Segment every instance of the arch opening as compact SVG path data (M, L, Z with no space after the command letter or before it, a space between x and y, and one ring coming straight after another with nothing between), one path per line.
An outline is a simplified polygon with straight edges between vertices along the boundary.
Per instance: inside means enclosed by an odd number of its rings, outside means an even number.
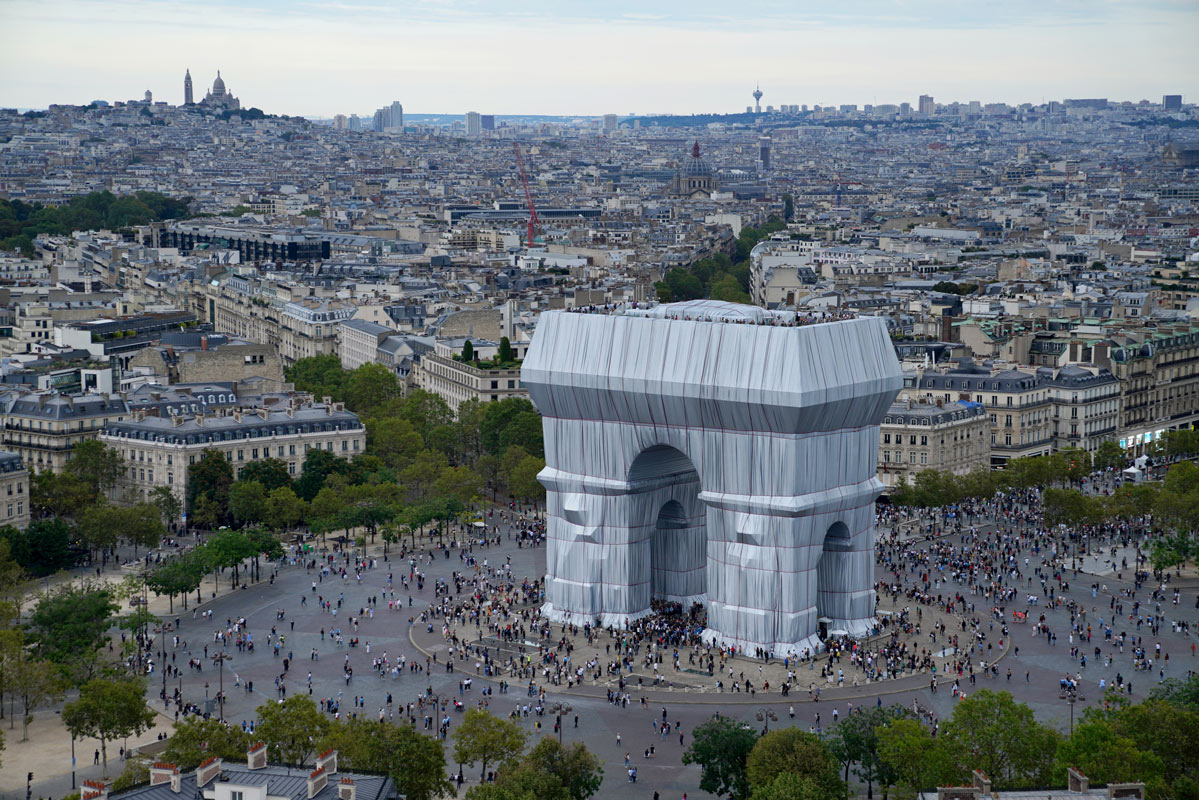
M842 590L851 566L852 536L847 525L841 521L835 521L827 528L823 541L822 550L817 567L817 612L822 638L841 630L840 625L849 618L847 597Z
M658 445L643 450L630 464L628 479L634 489L638 514L637 528L644 532L643 547L645 589L642 599L647 610L653 601L674 601L686 606L693 602L702 602L706 594L707 576L707 539L705 506L699 498L700 480L694 465L686 455L673 447Z

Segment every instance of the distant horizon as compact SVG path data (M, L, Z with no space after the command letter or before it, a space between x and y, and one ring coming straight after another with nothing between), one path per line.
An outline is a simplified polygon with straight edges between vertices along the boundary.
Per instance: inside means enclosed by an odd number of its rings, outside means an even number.
M753 103L752 92L760 83L764 106L912 103L921 95L1014 104L1060 98L1117 97L1156 102L1166 93L1199 99L1199 6L1191 0L1149 0L1080 4L1073 0L1011 0L1002 4L963 4L947 0L843 0L834 6L812 0L746 0L734 7L718 0L607 0L599 5L557 0L525 0L517 5L484 4L473 0L337 0L288 3L283 0L58 0L4 0L4 25L0 27L0 106L29 108L141 97L148 88L160 101L182 103L184 71L190 68L197 100L202 98L220 69L229 91L246 105L279 114L324 118L378 108L397 100L410 108L455 108L454 114L499 107L552 116L589 116L654 108L645 114L737 113Z
M589 113L508 113L481 111L474 112L499 119L549 118L554 119L588 119L601 120L606 114L616 114L619 120L653 117L732 116L748 113L743 109L726 111L663 112L625 113L611 112ZM1121 99L1100 94L1087 97L1079 96L1055 98L1034 102L1029 100L1014 102L978 100L984 106L993 103L1002 103L1015 108L1027 102L1035 107L1051 102L1063 102L1068 100L1105 99L1111 104L1120 105L1130 103L1135 106L1147 103L1152 106L1161 106L1162 98ZM317 122L331 121L340 113L348 118L355 113L364 121L370 120L375 112L336 112L332 114L314 114L308 115L273 111L251 103L243 103L242 109L257 108L267 115L295 117ZM111 105L115 103L142 102L139 98L112 99L94 98L84 103L53 103L36 107L13 107L0 102L0 109L13 109L19 113L47 111L53 105L84 107L100 100ZM475 109L458 112L425 112L403 110L405 120L419 118L451 118L459 120ZM899 105L903 102L909 102L915 115L917 102L906 101L859 104L830 102L823 104L807 104L809 113L814 105L820 105L822 109L837 109L842 105L855 105L860 112L864 106ZM966 105L977 100L952 100L944 101L933 99L937 105ZM780 112L776 106L773 112L766 111L767 105L763 103L761 115L773 113L790 117L790 112ZM184 105L155 97L152 102L176 106ZM1197 104L1182 94L1183 107ZM1177 92L1165 92L1163 96L1180 94Z

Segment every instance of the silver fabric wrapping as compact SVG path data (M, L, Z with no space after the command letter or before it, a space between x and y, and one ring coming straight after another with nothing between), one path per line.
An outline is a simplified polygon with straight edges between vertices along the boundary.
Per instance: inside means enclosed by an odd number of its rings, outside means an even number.
M708 639L742 647L764 647L778 655L816 651L819 619L857 636L873 625L873 502L882 487L876 476L879 424L903 381L883 320L867 318L801 327L670 318L722 312L724 304L701 302L659 306L652 315L543 312L521 375L543 417L547 468L538 476L547 489L548 538L546 614L555 620L617 624L649 614L651 597L705 602L709 617Z

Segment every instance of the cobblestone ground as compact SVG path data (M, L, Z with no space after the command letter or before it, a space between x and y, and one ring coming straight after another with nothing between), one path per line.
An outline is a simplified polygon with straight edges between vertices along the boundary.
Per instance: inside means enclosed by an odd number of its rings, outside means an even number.
M474 659L462 659L452 674L443 666L450 649L441 632L441 622L409 624L434 601L433 581L465 568L456 550L420 566L426 577L423 588L404 592L398 581L410 568L375 549L369 552L378 561L359 578L323 578L299 565L281 565L276 578L230 592L226 588L199 608L169 616L155 603L152 609L178 625L179 643L166 639L169 678L158 665L150 678L148 699L166 723L174 720L176 705L159 699L164 684L170 697L178 688L185 702L222 714L216 699L223 680L226 699L222 712L229 721L252 723L257 705L297 693L340 703L340 713L403 718L402 706L428 694L465 704L486 703L495 713L506 714L533 702L515 679L506 695L483 676L474 677ZM656 790L666 799L707 797L698 789L699 769L680 764L692 729L718 711L756 725L829 726L835 709L843 716L851 706L917 702L943 717L951 713L955 699L945 678L933 693L928 672L854 685L848 668L844 686L818 680L828 657L801 666L789 698L778 693L787 669L738 656L730 665L755 683L755 693L716 691L714 677L674 671L668 661L659 668L674 686L631 685L632 701L626 707L607 702L614 676L573 687L546 685L548 705L564 713L563 740L582 740L605 761L604 798L650 798ZM1059 637L1055 645L1034 634L1032 624L1010 626L1010 637L1002 634L1001 623L989 621L990 601L966 594L975 607L998 667L998 676L962 680L962 690L1006 689L1032 706L1041 720L1068 729L1071 707L1059 698L1058 684L1063 674L1080 675L1085 699L1073 713L1099 702L1098 680L1111 683L1118 672L1133 684L1132 698L1142 698L1156 682L1164 660L1156 658L1153 671L1134 671L1129 647L1122 653L1108 642L1100 645L1113 663L1089 658L1086 667L1070 656L1069 615L1065 608L1038 607ZM0 788L5 797L23 796L26 765L35 770L34 797L60 797L70 790L70 739L49 710L40 714L30 743L18 743L19 732L9 732ZM1187 621L1193 633L1199 614L1199 582L1185 576L1169 586L1183 590L1177 607L1168 599L1160 609L1165 621L1157 637L1123 617L1116 627L1171 655L1165 676L1180 676L1195 668L1194 636L1175 630L1175 623ZM1104 555L1083 556L1079 566L1099 570L1098 576L1080 572L1062 599L1088 604L1089 619L1109 621L1110 594L1133 588L1126 570L1122 580L1109 573L1110 549ZM519 548L510 540L511 524L500 524L501 544L475 548L475 558L496 564L509 556L516 580L544 575L545 548ZM910 647L934 651L940 677L953 656L942 637L929 641L930 621L960 626L962 617L922 608L921 633L903 635ZM243 616L256 643L253 653L228 647L229 660L213 661L220 649L214 632ZM554 715L520 714L521 723L534 735L552 734ZM90 758L96 742L82 741L78 743L79 779L100 775ZM370 662L386 653L392 662L403 656L407 667L395 677L373 673ZM881 609L898 612L917 605L903 596L897 602L883 598ZM576 636L576 662L601 652ZM629 784L625 776L625 758L640 771L637 784ZM272 630L285 638L278 655L266 640ZM341 604L336 614L319 608L317 597ZM664 708L672 730L664 737L658 730ZM820 701L809 700L808 684L821 684ZM155 732L129 745L154 743ZM344 645L339 647L330 632L340 629ZM880 566L877 580L888 581L891 574ZM479 776L467 768L466 788ZM948 585L936 589L947 593L966 589ZM386 592L389 572L397 595ZM451 726L460 718L449 703ZM458 632L473 640L474 626ZM373 615L362 613L376 597ZM202 663L200 671L188 667L188 660ZM398 610L387 610L393 599L402 603ZM1136 593L1145 602L1151 586ZM989 657L974 653L974 664ZM419 730L425 713L416 713ZM770 692L759 690L769 678ZM356 636L358 646L343 646ZM359 618L356 632L349 618Z

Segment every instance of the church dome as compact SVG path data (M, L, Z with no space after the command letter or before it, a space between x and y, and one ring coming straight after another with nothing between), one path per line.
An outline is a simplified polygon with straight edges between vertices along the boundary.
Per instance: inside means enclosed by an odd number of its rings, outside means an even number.
M212 92L215 95L223 95L226 90L225 84L218 70L218 75L213 83Z
M698 141L696 141L693 146L691 159L682 166L680 173L682 177L706 177L712 175L712 170L708 163L701 157Z

